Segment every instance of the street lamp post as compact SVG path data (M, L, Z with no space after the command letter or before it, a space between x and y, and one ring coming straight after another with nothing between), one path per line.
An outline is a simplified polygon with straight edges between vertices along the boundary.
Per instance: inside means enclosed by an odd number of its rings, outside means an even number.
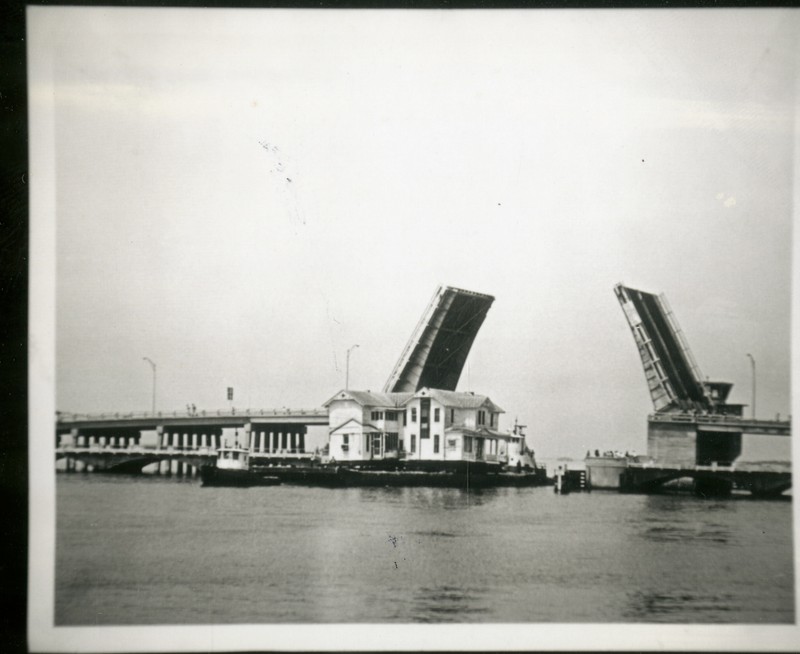
M347 350L346 359L346 381L345 390L349 389L349 368L350 354L352 350L359 347L358 343L353 345Z
M749 353L747 353L747 357L751 360L752 380L752 418L755 419L756 411L756 363L754 357Z
M143 360L149 363L152 369L153 377L152 400L152 412L155 416L156 406L156 363L148 357L143 357Z

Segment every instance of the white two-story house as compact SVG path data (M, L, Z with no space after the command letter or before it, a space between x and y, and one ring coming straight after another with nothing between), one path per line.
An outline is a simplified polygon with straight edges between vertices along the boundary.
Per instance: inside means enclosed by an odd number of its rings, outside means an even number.
M355 463L400 462L407 468L450 468L468 462L499 466L533 465L522 433L499 431L499 420L503 410L487 397L473 393L424 388L415 393L382 393L342 390L324 404L329 413L329 455L334 461Z

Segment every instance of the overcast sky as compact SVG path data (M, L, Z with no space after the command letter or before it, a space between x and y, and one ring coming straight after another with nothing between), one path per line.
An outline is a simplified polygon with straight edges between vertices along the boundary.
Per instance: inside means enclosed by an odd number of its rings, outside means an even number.
M646 416L652 409L636 347L612 290L616 282L667 295L704 376L734 382L731 401L751 403L750 352L757 359L759 416L790 411L790 279L797 12L793 10L581 11L265 11L48 8L45 33L52 57L56 182L57 409L77 412L150 410L152 376L145 355L157 363L159 410L226 408L225 388L234 386L236 407L318 407L345 384L345 352L352 344L350 387L380 390L439 282L496 296L470 355L459 388L488 395L507 412L502 424L527 423L530 443L541 456L580 455L590 447L645 450Z

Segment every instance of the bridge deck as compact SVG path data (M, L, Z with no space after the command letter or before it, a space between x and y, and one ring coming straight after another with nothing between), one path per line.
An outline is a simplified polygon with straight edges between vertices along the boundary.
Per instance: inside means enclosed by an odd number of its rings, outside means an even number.
M56 430L104 428L117 429L156 429L160 426L233 427L243 427L247 424L287 424L328 425L328 414L326 409L248 409L242 410L218 410L214 411L138 413L134 412L120 413L81 414L77 413L58 413L56 424Z
M648 415L648 422L690 424L696 425L700 429L707 429L732 430L752 434L761 434L785 436L791 436L791 420L765 420L723 415L709 414L673 413L666 412Z

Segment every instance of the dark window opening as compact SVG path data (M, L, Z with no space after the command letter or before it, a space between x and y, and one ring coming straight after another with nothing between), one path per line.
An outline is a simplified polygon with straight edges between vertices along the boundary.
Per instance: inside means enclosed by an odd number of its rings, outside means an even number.
M742 441L742 433L722 432L702 431L697 433L696 450L696 465L707 466L714 464L728 466L741 455Z

